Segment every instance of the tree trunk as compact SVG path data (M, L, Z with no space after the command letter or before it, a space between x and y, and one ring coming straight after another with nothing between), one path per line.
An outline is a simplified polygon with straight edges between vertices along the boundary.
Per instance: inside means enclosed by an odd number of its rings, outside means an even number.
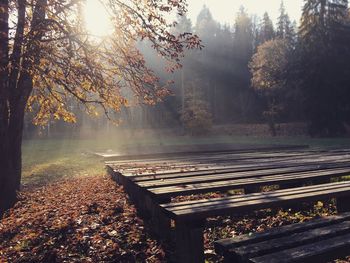
M8 179L13 177L10 176L10 165L8 155L9 151L8 124L9 111L8 106L9 89L8 84L8 64L9 60L8 53L9 49L8 40L9 27L8 23L9 15L8 5L9 5L8 1L1 1L0 4L0 218L3 211L11 206L14 202L16 196L9 193L14 193L16 192L11 190L11 186L12 182Z
M27 47L25 57L21 52L23 45L23 35L25 23L25 15L26 1L22 0L18 1L18 18L15 38L11 57L9 57L9 43L8 39L9 33L9 0L0 2L0 216L5 211L13 206L16 201L16 197L17 192L20 188L22 164L21 152L23 128L24 124L24 114L26 105L33 88L32 79L29 72L33 65L39 63L40 55L40 47L39 43L45 32L41 27L40 23L45 19L47 0L38 0L35 5L32 21L32 32L31 36L35 38Z
M17 193L20 189L22 166L22 154L21 150L24 121L25 107L30 93L32 89L32 80L28 74L23 74L17 84L23 89L22 95L10 100L10 115L8 112L8 127L6 135L1 137L0 142L3 145L1 154L0 169L1 173L0 180L0 215L5 211L13 206L17 199Z
M3 151L1 154L0 171L1 171L0 186L0 215L5 211L10 208L14 205L17 199L17 193L20 189L22 162L21 155L22 135L24 120L24 107L23 103L17 102L17 105L11 105L8 129L7 131L7 135L1 138L2 142L4 146Z
M12 155L13 157L15 152L20 153L20 146L18 150L17 145L15 146L10 145L9 135L5 137L1 138L1 140L5 147L2 147L3 153L2 151L1 156L0 169L1 173L0 182L1 180L0 189L0 217L3 212L12 207L15 203L17 199L16 192L19 186L20 180L21 167L14 167L18 162L13 163Z

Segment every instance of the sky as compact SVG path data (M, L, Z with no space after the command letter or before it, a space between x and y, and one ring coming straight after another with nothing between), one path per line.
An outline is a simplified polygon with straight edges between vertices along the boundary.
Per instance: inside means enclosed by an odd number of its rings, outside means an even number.
M187 0L188 5L188 18L189 16L194 24L198 15L204 4L210 9L214 19L223 24L227 23L229 24L233 24L234 16L242 5L244 6L249 14L256 14L261 17L266 10L268 12L272 20L276 22L279 14L279 9L281 0ZM301 9L303 5L304 0L284 0L284 4L287 11L292 21L296 20L298 24L301 14Z

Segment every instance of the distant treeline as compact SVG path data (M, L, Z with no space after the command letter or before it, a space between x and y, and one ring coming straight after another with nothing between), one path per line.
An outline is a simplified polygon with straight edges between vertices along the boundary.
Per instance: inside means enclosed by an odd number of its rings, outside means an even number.
M242 7L236 15L232 17L233 26L223 25L214 20L208 7L203 7L194 23L186 17L178 17L177 24L174 30L178 32L193 32L200 37L204 46L202 50L189 51L183 61L183 68L171 76L164 72L165 63L153 54L152 49L145 43L139 45L151 68L158 73L163 82L172 77L174 81L172 88L173 96L168 97L164 102L152 107L144 106L125 108L121 114L124 123L130 127L179 127L192 118L203 118L208 120L200 125L204 130L205 125L231 123L255 123L268 122L271 132L275 134L275 123L284 122L308 122L310 135L332 136L344 134L350 119L350 14L347 0L305 0L301 22L291 21L281 1L280 14L275 24L266 12L261 18L250 14Z
M309 130L312 135L330 136L344 134L346 126L350 119L350 16L347 0L306 0L304 6L300 22L291 21L282 1L280 8L280 13L275 25L266 12L262 18L248 14L242 6L234 18L234 26L222 25L214 20L209 9L205 5L201 10L194 25L187 17L179 17L176 29L180 32L194 32L200 36L205 47L202 51L189 52L183 62L183 70L177 73L173 90L176 96L168 99L163 106L153 110L155 114L157 110L173 112L175 120L181 120L181 108L186 107L186 98L194 97L206 102L214 123L239 123L268 122L273 133L275 122L305 121L309 123ZM160 74L162 64L153 59L152 65Z

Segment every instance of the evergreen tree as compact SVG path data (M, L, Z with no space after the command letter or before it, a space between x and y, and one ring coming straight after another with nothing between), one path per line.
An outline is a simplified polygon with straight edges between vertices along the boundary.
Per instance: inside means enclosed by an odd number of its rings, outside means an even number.
M280 14L278 18L277 25L277 31L276 33L277 37L282 38L284 38L285 34L286 14L284 3L285 2L281 1L280 8Z
M251 74L248 65L251 58L253 54L254 36L252 20L243 7L242 6L236 16L234 27L233 52L233 84L234 104L238 106L235 111L239 114L237 117L239 121L246 121L249 117L250 112L250 107L252 103L252 92L250 89L250 84Z
M288 44L289 45L293 47L296 43L296 33L295 29L296 25L295 20L294 23L291 22L288 14L286 14L285 17L284 38Z
M209 8L204 5L202 9L197 17L196 25L195 26L195 30L196 34L200 35L200 36L204 43L204 45L209 44L205 42L207 42L213 39L214 38L218 28L218 23L214 20Z
M295 24L291 22L290 18L288 14L285 9L283 0L282 2L281 0L280 10L280 14L278 18L277 25L277 34L276 32L277 37L283 39L287 40L288 44L292 46L296 44L296 39Z
M310 121L310 130L311 134L334 135L344 132L344 122L349 121L350 111L348 100L350 94L348 84L350 80L349 78L350 66L347 58L350 56L349 46L350 34L350 30L346 23L347 11L347 0L310 0L305 2L301 23L300 32L300 51L301 57L299 67L305 99L306 110L307 116Z
M236 17L234 27L234 46L236 57L236 58L240 59L244 62L249 61L252 55L253 51L253 36L252 21L248 14L246 12L244 8L245 7L241 7Z
M275 36L275 32L272 20L270 18L267 12L265 12L263 18L262 22L260 26L259 39L259 44L263 43L274 38Z

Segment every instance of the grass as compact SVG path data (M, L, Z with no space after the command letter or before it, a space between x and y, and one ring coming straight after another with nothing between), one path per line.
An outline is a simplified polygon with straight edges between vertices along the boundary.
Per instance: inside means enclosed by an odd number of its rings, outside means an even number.
M104 166L102 160L88 153L90 146L88 141L78 140L73 140L53 139L51 140L45 139L43 140L28 140L24 141L22 149L23 157L22 156L23 164L22 182L25 184L43 184L49 182L53 182L63 178L77 176L99 175L104 173Z
M103 161L90 153L97 151L103 152L108 150L119 151L128 146L150 146L154 147L162 145L189 145L219 143L225 143L241 145L247 144L264 145L274 145L283 144L298 145L303 144L312 147L326 148L333 147L350 147L350 138L324 138L320 139L304 137L279 137L273 138L269 137L263 138L259 137L215 136L208 137L172 136L165 136L157 133L149 135L139 134L132 137L129 135L120 136L120 135L106 137L106 135L96 139L45 139L25 140L22 147L23 155L23 184L32 184L52 182L62 178L77 176L100 175L105 173L104 168Z

